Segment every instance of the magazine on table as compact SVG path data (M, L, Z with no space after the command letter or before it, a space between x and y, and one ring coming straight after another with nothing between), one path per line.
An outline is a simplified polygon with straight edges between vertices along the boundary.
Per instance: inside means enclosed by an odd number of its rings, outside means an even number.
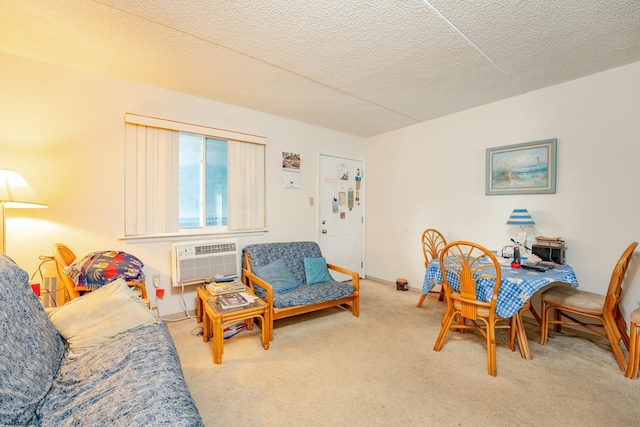
M230 293L218 295L217 299L220 305L225 309L229 308L240 307L248 305L252 302L248 299L244 297L241 293L236 292L234 293Z

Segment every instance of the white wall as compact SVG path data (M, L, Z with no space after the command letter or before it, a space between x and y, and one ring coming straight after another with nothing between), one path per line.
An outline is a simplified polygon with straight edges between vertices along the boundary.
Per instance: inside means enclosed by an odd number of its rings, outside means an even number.
M366 231L366 257L367 275L391 281L399 277L407 278L411 287L421 289L424 270L420 241L421 232L428 227L440 229L448 240L471 240L493 249L501 248L518 229L505 224L513 208L527 208L536 222L535 228L528 231L530 235L562 236L567 242L567 262L574 267L582 289L605 294L613 267L624 250L633 241L640 240L640 62L630 65L367 139L368 189ZM547 195L485 195L485 148L539 140L557 137L557 193ZM640 249L633 258L623 294L625 317L638 306L640 299Z
M263 236L242 237L239 241L241 247L249 243L268 241L317 240L316 206L309 206L309 196L317 197L317 161L320 152L365 159L365 142L360 138L246 109L118 79L8 55L0 53L0 167L19 170L50 209L9 211L7 222L7 254L32 275L36 271L40 255L51 255L51 245L57 242L66 243L79 257L94 250L117 249L134 254L144 261L149 293L155 294L150 280L152 274L160 273L163 287L167 289L165 297L157 303L161 315L181 313L183 309L180 291L170 288L170 242L132 243L118 239L123 235L124 112L131 112L266 136L268 140L267 153L267 216L269 232ZM301 189L282 189L281 151L301 153ZM195 290L190 286L184 297L187 309L194 309Z
M615 261L631 241L640 239L639 213L640 153L640 63L634 64L375 137L367 140L254 111L131 82L0 53L0 166L20 170L50 209L10 211L7 220L7 253L32 275L39 263L38 255L50 255L53 242L64 242L79 255L98 249L121 249L139 256L145 263L148 276L160 272L165 289L169 284L170 242L132 244L118 239L123 234L123 113L140 113L268 136L267 196L268 234L240 239L240 246L257 241L316 240L316 207L309 207L309 198L317 193L317 160L319 152L357 158L366 158L366 275L388 280L406 277L413 288L420 288L424 271L419 239L424 227L440 228L449 240L461 238L477 241L491 248L502 247L516 230L504 224L513 207L527 207L538 225L529 234L560 235L568 241L567 260L575 268L581 288L604 293ZM550 195L484 196L485 148L558 137L558 193ZM302 189L294 190L281 188L281 151L299 152L302 156ZM626 316L640 298L639 255L634 256L623 302ZM170 288L158 305L162 315L182 312L180 292ZM186 308L193 309L194 291L185 293Z

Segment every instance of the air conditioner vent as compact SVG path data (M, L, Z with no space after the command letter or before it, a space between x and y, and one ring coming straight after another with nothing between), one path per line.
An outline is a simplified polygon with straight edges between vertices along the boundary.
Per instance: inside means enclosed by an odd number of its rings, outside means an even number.
M212 254L224 252L236 252L236 247L235 243L218 243L220 244L198 245L195 246L195 255L201 255Z
M237 243L234 241L215 241L217 242L177 243L172 244L172 285L176 287L203 283L205 279L218 276L229 277L238 277L238 260Z

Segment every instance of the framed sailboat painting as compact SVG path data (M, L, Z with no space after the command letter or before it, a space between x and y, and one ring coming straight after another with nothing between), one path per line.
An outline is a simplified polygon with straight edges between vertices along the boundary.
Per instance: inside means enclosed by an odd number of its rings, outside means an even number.
M519 144L490 148L486 149L486 178L485 195L513 194L547 194L556 192L556 161L557 139L550 139Z

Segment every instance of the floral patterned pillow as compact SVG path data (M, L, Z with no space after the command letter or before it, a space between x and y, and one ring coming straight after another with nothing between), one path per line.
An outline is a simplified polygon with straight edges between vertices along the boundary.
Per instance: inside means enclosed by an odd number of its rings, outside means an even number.
M72 279L76 286L84 286L90 290L96 289L119 278L138 283L142 283L146 280L142 269L144 265L138 258L130 254L119 251L98 251L89 253L64 269L64 273Z

